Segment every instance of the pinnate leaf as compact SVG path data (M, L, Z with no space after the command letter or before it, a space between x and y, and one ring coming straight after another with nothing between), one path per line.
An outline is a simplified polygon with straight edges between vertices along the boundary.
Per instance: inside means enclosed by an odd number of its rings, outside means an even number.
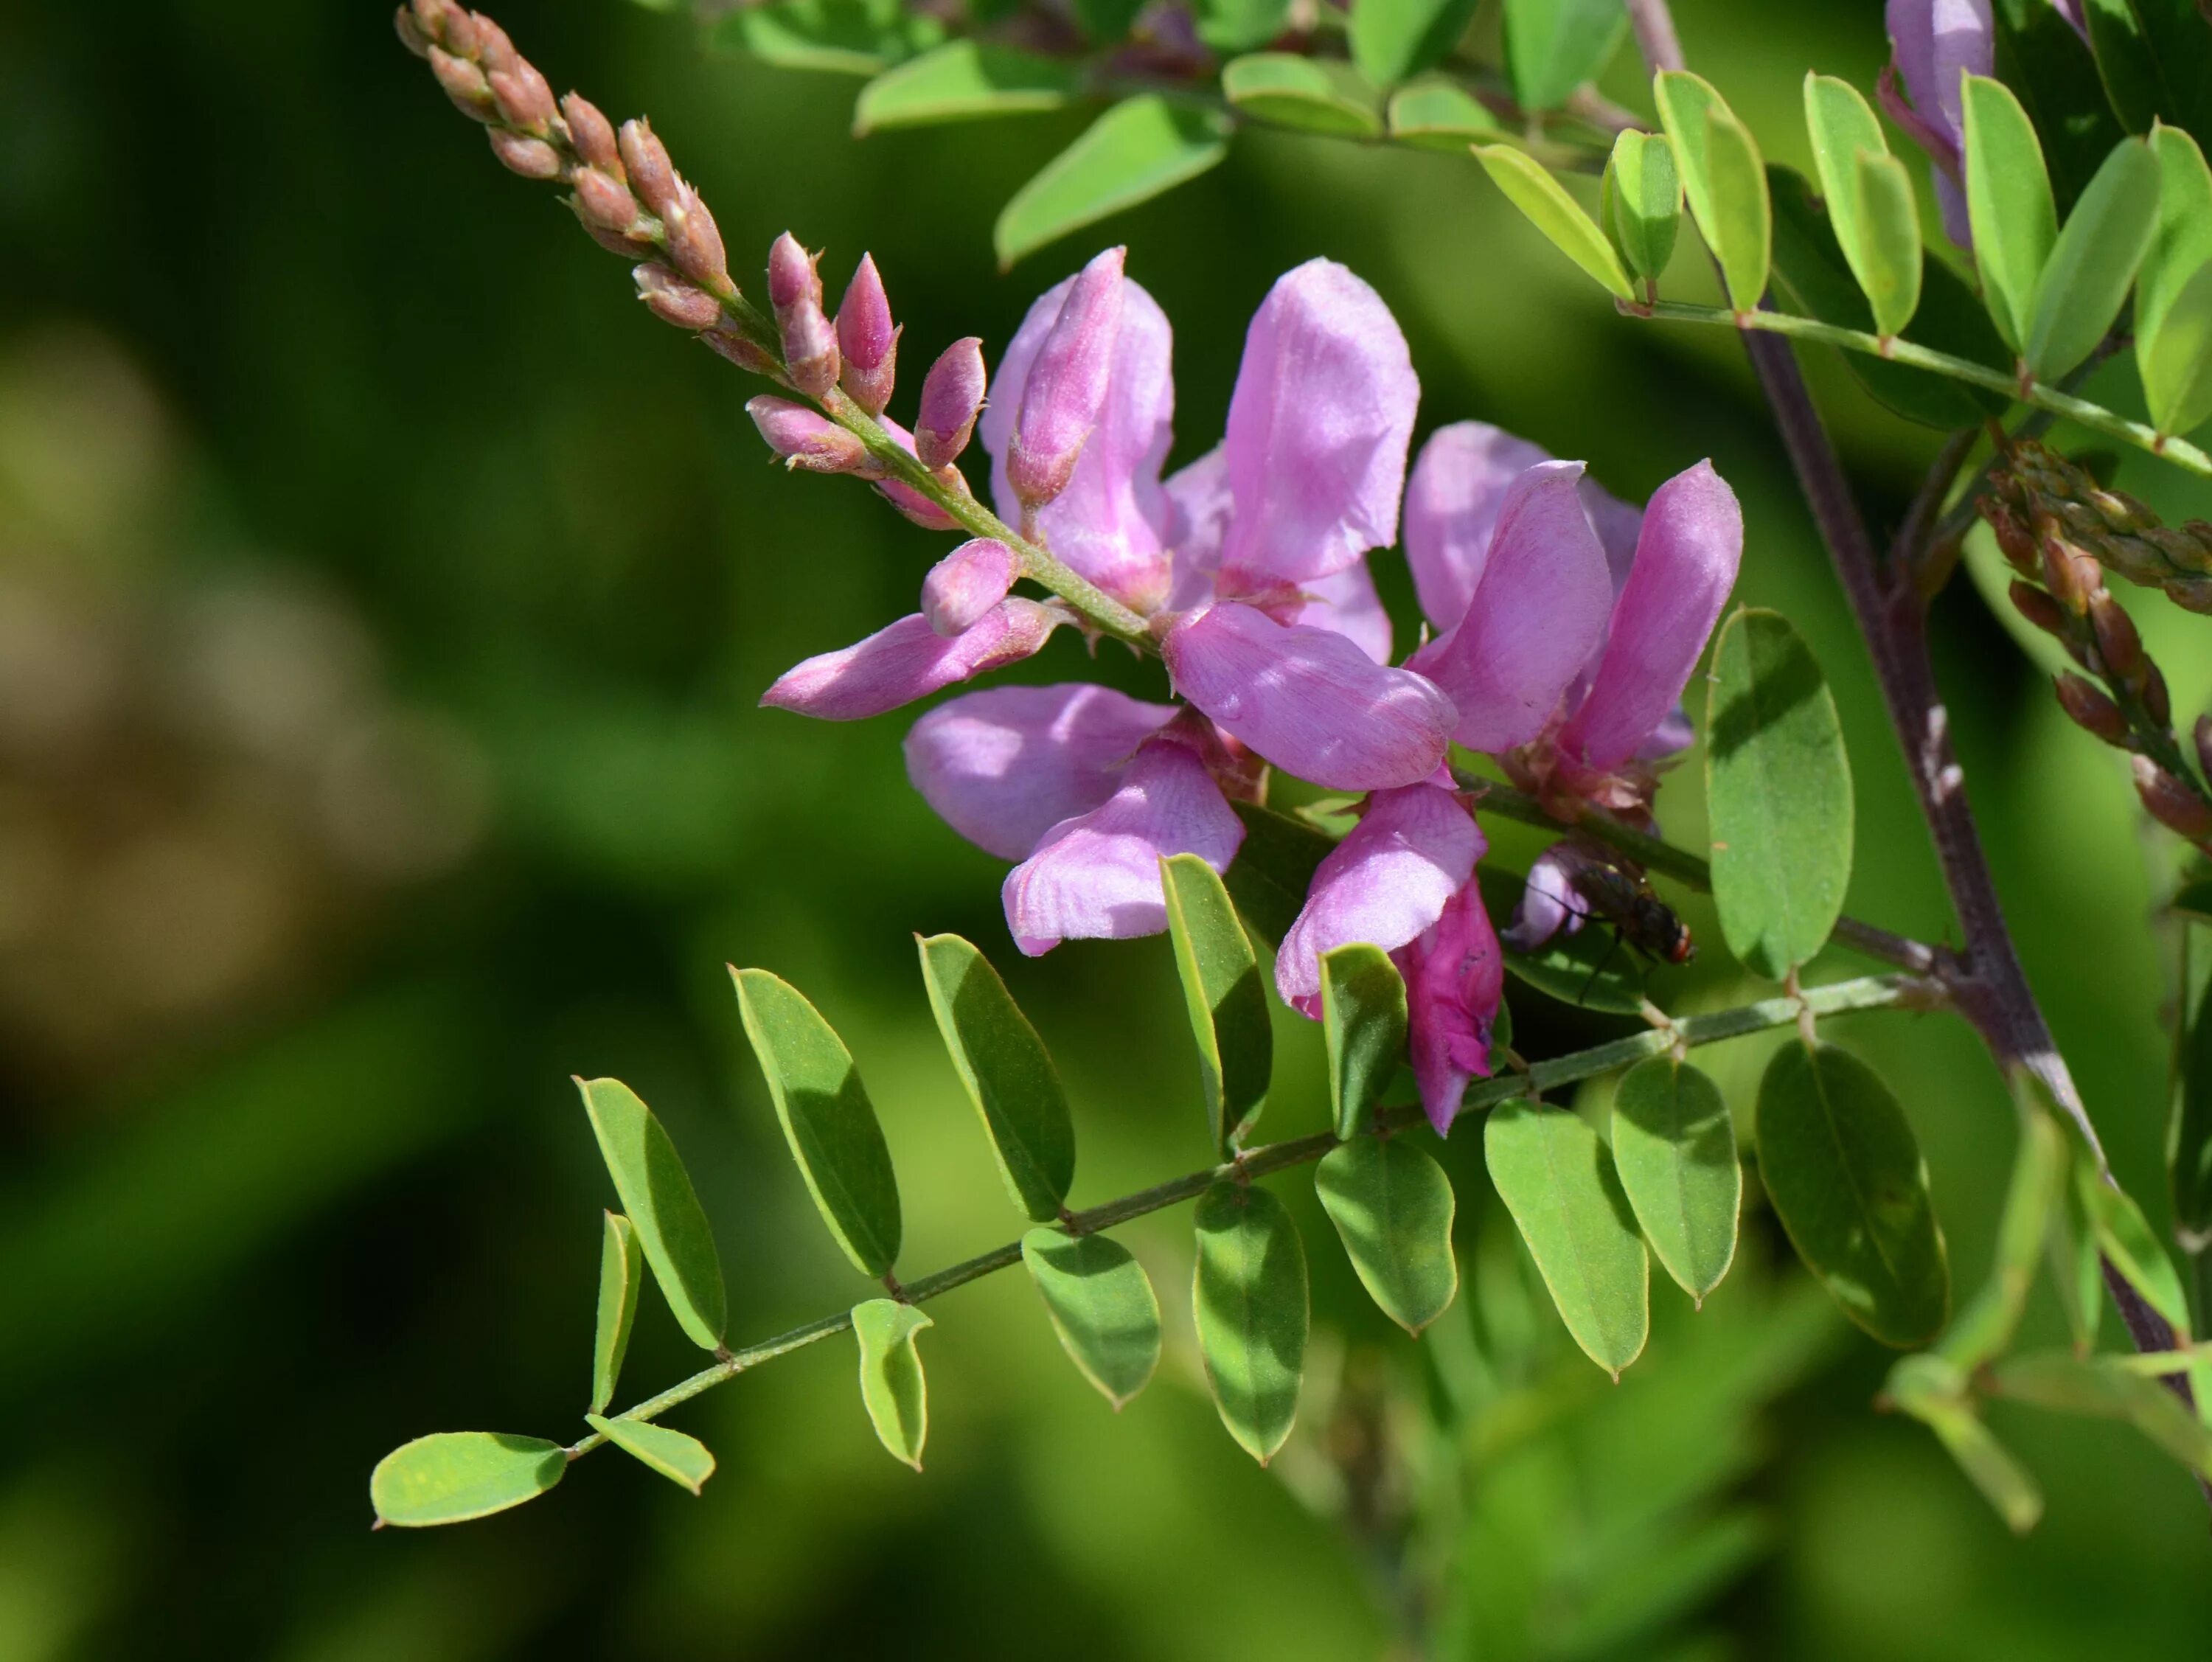
M1264 1466L1279 1449L1294 1424L1310 1322L1307 1272L1302 1242L1288 1212L1272 1193L1227 1179L1216 1182L1200 1199L1195 1212L1197 1249L1194 1285L1194 1316L1206 1377L1223 1422L1234 1439Z
M566 1448L544 1440L490 1433L443 1433L416 1439L386 1455L375 1467L369 1483L372 1502L380 1524L405 1527L428 1526L479 1519L534 1499L560 1482L568 1461Z
M1322 956L1322 997L1334 1123L1338 1137L1349 1139L1369 1128L1377 1104L1405 1056L1408 1020L1406 986L1395 965L1383 950L1367 943L1337 947Z
M1733 1121L1718 1087L1702 1071L1669 1056L1642 1062L1622 1077L1613 1099L1612 1149L1621 1184L1653 1253L1678 1283L1698 1302L1723 1280L1733 1261L1737 1242L1742 1178Z
M1384 1314L1416 1336L1449 1307L1457 1292L1458 1273L1452 1238L1455 1198L1447 1174L1431 1156L1401 1136L1385 1139L1363 1135L1326 1154L1316 1170L1316 1190L1361 1282Z
M1154 94L1141 94L1117 103L1019 189L1001 210L994 230L994 246L1002 270L1060 237L1174 188L1217 164L1226 153L1229 123L1219 113Z
M695 1342L708 1349L719 1348L726 1326L726 1297L719 1257L696 1190L667 1132L640 1099L618 1080L575 1081L624 1212L635 1227L647 1262L679 1324Z
M593 1350L593 1378L590 1413L601 1413L611 1401L631 1333L642 1278L642 1256L636 1230L626 1216L609 1211L605 1216Z
M715 1469L715 1458L704 1444L684 1433L648 1422L619 1417L609 1418L595 1413L586 1416L587 1422L611 1442L643 1464L697 1496Z
M878 1299L856 1306L850 1313L859 1350L859 1379L863 1403L874 1429L887 1452L917 1471L921 1470L927 1429L927 1382L915 1341L918 1333L933 1325L933 1320L915 1306L892 1299Z
M1226 1154L1256 1118L1272 1079L1273 1032L1261 969L1221 879L1199 855L1179 855L1163 858L1161 867L1173 950L1198 1050L1210 1133L1215 1146Z
M1147 1384L1157 1367L1161 1348L1161 1317L1155 1293L1139 1262L1121 1244L1100 1233L1071 1237L1054 1228L1036 1228L1022 1239L1023 1261L1042 1299L1059 1341L1080 1373L1118 1410Z

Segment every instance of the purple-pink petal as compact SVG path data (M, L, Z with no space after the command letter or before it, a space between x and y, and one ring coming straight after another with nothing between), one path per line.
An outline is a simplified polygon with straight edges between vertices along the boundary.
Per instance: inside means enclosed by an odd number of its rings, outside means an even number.
M1472 1078L1491 1075L1491 1033L1504 996L1503 955L1475 881L1470 881L1453 898L1435 925L1416 941L1392 955L1408 986L1409 1058L1427 1117L1440 1135L1448 1134Z
M1392 657L1393 628L1365 560L1359 561L1334 575L1302 584L1303 602L1282 613L1285 622L1335 632L1352 642L1377 664L1387 665Z
M856 720L879 715L993 668L1028 657L1041 648L1063 615L1031 600L1011 599L1001 601L969 630L954 638L939 636L921 613L907 616L850 647L806 660L786 673L762 696L761 704L827 720Z
M1633 757L1674 708L1733 585L1741 555L1743 525L1738 500L1707 460L1663 484L1648 505L1632 575L1613 609L1610 631L1589 691L1560 735L1560 750L1589 769L1611 770Z
M1459 714L1453 738L1471 749L1498 754L1534 739L1604 639L1613 594L1606 557L1578 491L1582 464L1547 460L1523 470L1510 484L1498 509L1491 545L1472 602L1457 627L1416 653L1409 666L1438 684Z
M1166 637L1162 652L1180 694L1262 758L1295 775L1330 789L1367 790L1413 783L1431 774L1444 758L1455 715L1449 700L1431 683L1412 672L1378 665L1346 637L1322 629L1279 624L1252 606L1224 602L1178 624Z
M1321 958L1339 947L1363 941L1391 951L1407 945L1435 924L1453 897L1466 885L1486 844L1472 818L1449 790L1423 783L1374 793L1358 825L1320 862L1301 912L1281 941L1274 965L1278 989L1285 1001L1312 1018L1321 1016Z
M1123 295L1125 249L1116 247L1097 256L1073 277L1020 380L1013 426L1005 457L1007 481L1017 501L1032 509L1050 502L1066 488L1104 407L1114 369ZM1001 399L1017 398L1015 387L1001 387Z
M1574 934L1582 926L1587 913L1573 890L1569 863L1556 843L1532 863L1512 924L1501 934L1504 943L1522 953L1534 952L1560 932Z
M1065 939L1125 938L1164 932L1167 916L1158 861L1168 855L1196 854L1218 872L1225 871L1243 841L1245 828L1194 752L1171 738L1147 740L1121 774L1115 791L1099 807L1052 827L1030 856L1010 874L1001 892L1009 928L1023 953L1038 956Z
M1174 706L1145 703L1093 683L996 687L955 697L921 717L908 734L903 748L909 779L924 799L955 831L988 851L1010 861L1025 859L1051 827L1096 808L1113 794L1121 770L1144 743L1175 716Z
M1236 506L1220 562L1230 592L1257 593L1279 584L1302 584L1342 569L1368 550L1394 542L1419 388L1404 337L1379 295L1342 265L1316 259L1279 278L1251 321L1228 417L1225 442L1229 482Z
M921 586L921 612L935 632L948 638L963 633L1006 596L1019 572L1018 562L1010 548L996 539L977 538L961 544L931 569Z
M1452 630L1467 613L1482 575L1507 489L1525 470L1552 459L1541 447L1488 423L1468 421L1450 424L1431 434L1415 462L1406 493L1404 534L1405 552L1422 612L1438 632Z

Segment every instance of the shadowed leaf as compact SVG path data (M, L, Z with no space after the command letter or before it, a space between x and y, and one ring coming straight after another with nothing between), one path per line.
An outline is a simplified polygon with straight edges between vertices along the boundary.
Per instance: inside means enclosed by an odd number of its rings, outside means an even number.
M576 1081L624 1213L636 1231L647 1262L679 1324L694 1342L708 1350L719 1348L726 1326L726 1299L719 1256L695 1190L668 1134L640 1099L618 1080Z
M1654 1254L1678 1284L1699 1301L1724 1279L1735 1255L1742 1175L1733 1121L1717 1086L1705 1073L1673 1057L1659 1056L1641 1062L1621 1079L1613 1102L1613 1155L1623 1187Z
M1387 1316L1416 1336L1449 1307L1457 1292L1458 1273L1452 1238L1455 1199L1449 1178L1435 1159L1401 1137L1359 1136L1328 1154L1316 1168L1316 1191L1363 1285Z
M1022 1240L1023 1260L1045 1304L1056 1335L1078 1370L1118 1409L1146 1386L1157 1366L1161 1347L1161 1317L1156 1296L1143 1267L1126 1248L1106 1236L1096 1234L1072 1238L1053 1228L1030 1230Z
M859 1378L863 1403L879 1440L890 1453L917 1471L921 1470L927 1428L927 1383L915 1342L918 1333L933 1325L932 1319L916 1307L892 1299L868 1300L853 1308L852 1322L859 1348Z
M1264 1465L1280 1450L1294 1423L1309 1329L1308 1279L1303 1246L1295 1226L1281 1202L1265 1190L1223 1179L1202 1195L1195 1210L1197 1251L1194 1284L1194 1316L1206 1377L1223 1422L1234 1439Z

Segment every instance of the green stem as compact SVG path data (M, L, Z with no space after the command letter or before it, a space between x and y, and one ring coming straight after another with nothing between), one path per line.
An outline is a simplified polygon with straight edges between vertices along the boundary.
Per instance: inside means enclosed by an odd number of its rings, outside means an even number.
M2201 476L2212 477L2212 455L2185 440L2165 434L2039 381L2029 380L1896 338L1885 338L1802 317L1764 310L1740 314L1723 307L1674 301L1656 301L1647 305L1621 305L1624 314L1665 320L1726 326L1742 331L1766 332L1830 345L1923 369L2004 394L2117 440L2145 449Z
M1805 990L1801 997L1778 996L1717 1012L1693 1015L1595 1047L1532 1064L1528 1070L1477 1082L1465 1094L1462 1113L1486 1110L1529 1090L1548 1091L1618 1070L1653 1056L1795 1024L1805 1012L1818 1017L1886 1008L1929 1008L1944 1002L1941 988L1916 976L1868 977ZM1067 1217L1059 1227L1070 1235L1091 1234L1198 1196L1216 1181L1230 1177L1247 1180L1319 1160L1340 1143L1333 1131L1248 1149L1233 1162L1204 1168ZM620 1418L646 1422L760 1364L850 1329L850 1312L845 1311L820 1318L752 1347L722 1354L714 1364L626 1411ZM1021 1259L1018 1239L905 1285L906 1301L918 1304L1004 1269ZM1425 1123L1419 1105L1404 1103L1378 1110L1374 1133L1407 1130ZM571 1459L589 1452L606 1440L595 1432L568 1449Z

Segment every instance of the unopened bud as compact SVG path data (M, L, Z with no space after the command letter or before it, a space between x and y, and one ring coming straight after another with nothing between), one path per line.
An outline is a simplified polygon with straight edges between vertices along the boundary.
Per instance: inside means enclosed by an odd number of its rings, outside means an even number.
M403 44L410 52L419 58L427 58L433 42L430 36L424 31L413 12L407 5L402 5L395 11L394 21L395 29Z
M803 405L765 394L752 399L745 406L769 446L791 469L825 473L866 472L872 466L864 442L857 436Z
M541 73L526 60L518 59L513 70L492 71L487 77L489 87L501 117L509 125L541 137L550 133L557 108L551 89Z
M2199 717L2193 728L2193 739L2201 770L2208 779L2212 779L2212 713Z
M2026 620L2037 628L2063 638L2068 631L2068 620L2063 612L2045 591L2028 582L2015 580L2010 584L2009 595L2015 608Z
M428 39L458 56L473 58L477 52L478 35L474 19L454 0L410 0L416 22Z
M643 117L626 121L618 131L618 149L631 188L656 216L665 216L669 206L677 201L679 182L666 150Z
M2147 665L2139 634L2129 614L2108 591L2100 591L2089 600L2087 614L2100 656L2107 673L2115 679L2133 685Z
M2146 658L2144 679L2139 694L2145 713L2154 725L2161 729L2170 728L2172 719L2171 697L2164 675L2155 664Z
M907 484L894 479L878 481L875 488L902 515L912 522L927 530L946 532L962 529L960 523L934 502Z
M546 141L498 127L487 127L486 133L491 148L501 162L514 173L532 180L549 180L559 178L562 164L558 153Z
M779 326L781 349L791 383L815 398L824 397L838 382L842 365L838 332L823 309L821 288L812 259L787 231L772 246L768 271L769 296Z
M715 297L686 282L664 266L646 262L634 268L633 276L640 298L657 317L678 327L696 332L713 326L721 317L721 306Z
M662 214L665 236L671 261L686 276L703 285L719 289L729 286L725 247L715 222L702 199L689 186L684 186Z
M954 343L933 363L924 380L915 432L916 454L925 466L934 470L951 464L967 447L983 403L987 378L980 338L969 337Z
M698 338L730 362L741 368L788 385L774 357L751 339L727 327L717 326L701 334Z
M2136 786L2145 807L2158 821L2193 841L2212 836L2212 807L2185 784L2145 757L2137 755L2133 763Z
M611 233L623 234L636 222L639 214L638 203L627 186L593 167L576 168L572 179L576 211L587 225Z
M474 63L434 46L427 54L435 79L456 107L472 119L487 122L494 113L489 88L483 71Z
M1120 318L1125 249L1117 247L1096 257L1073 278L1057 316L1032 360L1006 462L1007 480L1018 500L1032 510L1050 502L1066 488L1103 405L1109 384Z
M2078 617L2085 612L2092 596L2101 587L2101 574L2095 562L2058 536L2047 534L2039 539L2043 581L2055 600L2069 613Z
M473 55L487 72L512 71L522 60L503 27L482 13L468 13L468 21L475 33L476 48Z
M602 111L574 90L562 98L560 108L568 128L572 146L585 163L619 180L627 180L614 129Z
M844 295L836 320L842 358L841 381L848 393L870 415L879 415L890 402L895 387L896 351L900 331L895 326L884 288L872 256L865 253Z
M2130 747L2130 733L2125 716L2108 697L2081 676L2069 673L2055 677L2054 686L2059 703L2071 720L2089 733L2109 744L2124 748Z
M770 306L779 315L805 300L818 308L822 305L823 294L814 256L808 254L789 231L781 234L772 246L768 265L768 289Z
M1012 550L996 539L978 538L961 545L936 564L926 576L921 589L921 612L937 635L948 637L961 635L1006 597L1019 573L1018 563Z
M606 230L586 222L581 222L587 234L597 243L608 251L633 262L654 260L659 252L649 242L621 232Z
M2001 551L2010 564L2026 575L2037 575L2040 569L2035 540L2029 529L2009 503L1996 496L1985 495L1976 504L1986 522L1990 525Z

